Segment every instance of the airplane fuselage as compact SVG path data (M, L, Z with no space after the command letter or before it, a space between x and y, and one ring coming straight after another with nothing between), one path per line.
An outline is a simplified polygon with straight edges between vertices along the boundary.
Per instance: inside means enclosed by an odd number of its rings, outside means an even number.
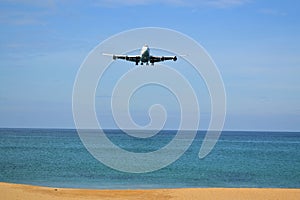
M148 46L149 45L145 45L142 47L141 54L141 63L148 63L150 59L150 50Z

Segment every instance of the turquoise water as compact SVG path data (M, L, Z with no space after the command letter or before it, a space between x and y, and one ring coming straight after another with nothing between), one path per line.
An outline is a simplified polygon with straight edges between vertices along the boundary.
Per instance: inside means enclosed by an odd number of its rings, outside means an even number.
M224 131L215 147L208 156L200 160L198 154L205 132L198 132L197 136L193 143L181 158L167 167L157 171L143 174L132 174L117 171L105 166L90 155L81 142L76 130L36 129L0 129L0 182L6 182L19 183L58 187L94 188L167 188L190 187L253 187L300 188L300 133L290 132L256 132ZM177 131L163 131L149 139L141 139L135 140L119 131L115 130L107 130L106 134L113 142L125 149L136 152L146 152L156 150L167 144L173 138Z

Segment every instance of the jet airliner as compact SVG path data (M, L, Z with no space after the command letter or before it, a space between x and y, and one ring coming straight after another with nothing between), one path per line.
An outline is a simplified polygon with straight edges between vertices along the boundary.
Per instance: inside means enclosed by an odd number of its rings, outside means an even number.
M141 50L141 54L139 55L123 55L107 54L103 53L103 55L110 56L115 60L118 59L122 59L128 61L135 62L136 66L137 65L140 63L142 66L145 62L148 66L150 61L151 65L154 65L155 62L162 62L167 60L171 60L176 61L178 57L174 56L161 56L159 57L150 55L150 49L148 45L144 45Z

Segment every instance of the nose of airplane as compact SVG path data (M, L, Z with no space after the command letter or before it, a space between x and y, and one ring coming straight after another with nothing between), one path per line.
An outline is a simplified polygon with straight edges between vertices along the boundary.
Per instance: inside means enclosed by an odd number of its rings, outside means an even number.
M146 43L142 48L142 52L149 51L149 47Z

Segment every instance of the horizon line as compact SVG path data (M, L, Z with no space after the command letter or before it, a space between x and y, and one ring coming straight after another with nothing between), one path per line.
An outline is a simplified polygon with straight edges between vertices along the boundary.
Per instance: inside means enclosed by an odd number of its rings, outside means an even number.
M211 131L232 132L300 132L300 130L267 130L261 129L263 130L255 129L251 130L247 129L230 129L216 130L198 129L195 131ZM77 130L77 128L73 127L0 127L0 129L41 129L64 130ZM136 131L140 131L145 129L129 129L111 128L104 128L101 130L119 130ZM173 129L169 128L171 129L151 130L145 130L148 131L178 131L178 129ZM196 130L190 129L185 129L182 131L194 131ZM88 129L85 130L96 130L92 128Z

